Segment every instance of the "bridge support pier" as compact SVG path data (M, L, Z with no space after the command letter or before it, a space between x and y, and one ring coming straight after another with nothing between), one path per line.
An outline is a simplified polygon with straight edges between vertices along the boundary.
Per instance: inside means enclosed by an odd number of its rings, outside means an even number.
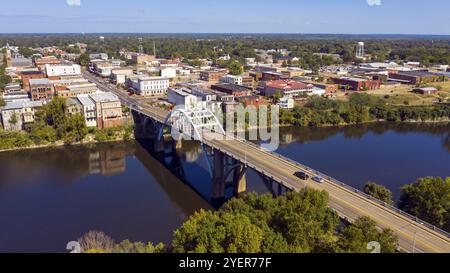
M234 195L238 197L244 193L246 192L246 168L244 165L240 164L235 167L234 166L233 179L233 187Z
M225 155L221 152L217 150L213 150L214 155L213 174L213 179L212 177L213 183L212 196L213 202L220 202L225 200L225 183L226 185L225 176Z

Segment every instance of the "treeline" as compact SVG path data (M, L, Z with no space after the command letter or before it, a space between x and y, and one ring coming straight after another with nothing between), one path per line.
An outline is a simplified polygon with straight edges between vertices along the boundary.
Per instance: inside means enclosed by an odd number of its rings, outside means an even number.
M438 104L426 106L396 106L388 105L385 99L366 94L356 93L350 95L349 102L331 100L316 96L310 97L304 107L297 106L292 110L285 110L281 109L280 116L280 123L282 124L308 127L316 127L330 125L357 124L374 121L389 121L393 122L412 121L434 121L450 119L450 105L446 104Z
M35 145L50 145L60 141L67 145L79 142L83 142L88 134L92 135L94 140L101 142L116 140L120 135L124 140L131 139L133 132L133 128L129 126L110 128L101 130L94 127L89 129L86 125L85 120L82 114L77 114L69 115L66 111L66 99L59 97L54 97L51 101L36 112L36 119L34 123L25 125L25 131L20 131L16 132L10 131L0 131L0 150L29 147ZM12 116L9 121L13 127L18 123L18 118L17 114Z
M450 177L444 179L440 177L427 177L418 179L416 182L406 185L401 188L402 193L399 201L397 205L400 209L429 223L450 232ZM394 204L391 191L385 187L372 182L365 185L364 192L380 200L390 204Z
M398 240L396 236L389 230L378 231L374 222L368 218L357 219L353 224L345 225L341 223L337 213L328 207L328 193L309 189L304 189L299 192L291 192L275 198L268 194L264 195L258 195L254 193L246 194L242 198L229 200L219 211L207 211L201 210L193 215L178 229L174 231L172 244L165 246L161 244L155 246L151 243L147 243L126 241L116 244L107 236L99 232L94 236L88 234L80 239L82 251L96 253L107 252L132 253L136 252L157 253L165 252L182 253L364 253L372 251L367 243L375 241L380 243L382 252L389 253L396 252ZM95 244L86 242L86 237L104 238Z
M278 49L283 48L291 51L291 56L300 57L299 65L305 68L314 69L320 64L325 65L332 62L332 59L322 58L311 55L315 53L321 53L338 54L342 56L344 62L359 61L354 58L356 42L361 41L365 42L366 53L371 55L373 61L383 61L387 59L395 60L399 62L419 61L425 64L450 64L450 45L446 39L435 39L434 41L422 39L390 39L359 37L329 36L320 36L320 37L296 35L251 35L247 36L235 35L211 35L207 36L195 35L128 35L102 35L106 38L102 42L97 35L20 35L0 36L0 44L10 44L22 47L29 47L58 46L66 50L68 44L73 44L77 42L86 43L88 47L88 53L106 52L112 57L118 58L118 52L124 48L137 52L139 45L138 37L143 37L143 46L146 53L153 54L153 45L155 44L158 58L183 58L187 60L194 60L204 58L215 60L219 57L228 54L234 59L240 60L251 57L258 58L254 49Z

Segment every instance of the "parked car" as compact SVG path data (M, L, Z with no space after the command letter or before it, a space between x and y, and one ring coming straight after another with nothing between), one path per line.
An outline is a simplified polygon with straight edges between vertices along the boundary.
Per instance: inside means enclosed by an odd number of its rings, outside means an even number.
M306 173L302 172L296 172L294 175L299 178L303 180L308 180L310 178Z
M324 179L320 176L316 176L311 179L318 183L323 183L324 181Z

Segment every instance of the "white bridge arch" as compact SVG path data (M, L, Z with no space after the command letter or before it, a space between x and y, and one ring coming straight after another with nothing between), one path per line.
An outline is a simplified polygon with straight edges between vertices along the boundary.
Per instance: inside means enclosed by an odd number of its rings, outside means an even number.
M206 129L209 132L215 132L223 135L227 135L222 125L219 120L209 109L203 108L197 108L187 109L184 107L179 106L174 108L166 118L163 124L171 126L172 133L172 137L176 138L182 135L186 139L193 139L201 141L203 140L203 133ZM160 132L159 138L161 138L163 133L162 128Z

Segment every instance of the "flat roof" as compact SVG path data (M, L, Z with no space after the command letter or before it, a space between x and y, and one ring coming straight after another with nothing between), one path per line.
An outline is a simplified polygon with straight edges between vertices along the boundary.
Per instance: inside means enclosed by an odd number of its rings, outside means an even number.
M43 78L39 79L30 79L29 82L30 85L46 85L50 84L50 80L47 78Z
M88 96L95 102L106 102L117 101L120 99L116 95L110 92L97 92L99 93L94 93Z

